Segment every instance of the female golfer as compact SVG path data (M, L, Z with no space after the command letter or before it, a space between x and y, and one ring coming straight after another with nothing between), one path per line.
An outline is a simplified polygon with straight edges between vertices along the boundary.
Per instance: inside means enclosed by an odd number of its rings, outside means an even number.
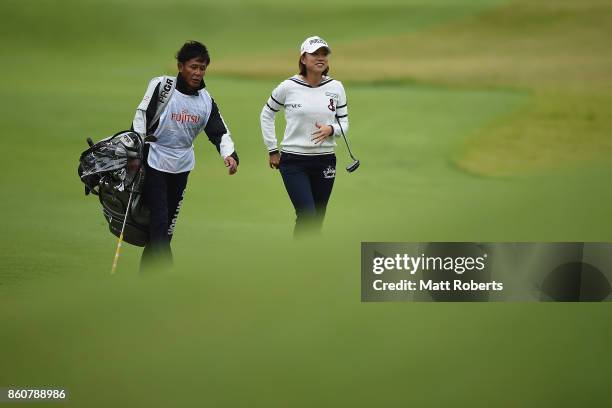
M306 38L300 47L299 73L280 83L273 91L262 111L260 116L263 138L269 153L269 164L271 168L279 169L286 189L297 214L294 236L299 236L308 230L320 231L328 202L331 194L336 173L335 138L348 130L348 115L346 95L342 83L327 76L329 70L328 59L331 49L323 39L317 36ZM275 115L283 107L285 111L286 125L280 153L278 149L275 128Z

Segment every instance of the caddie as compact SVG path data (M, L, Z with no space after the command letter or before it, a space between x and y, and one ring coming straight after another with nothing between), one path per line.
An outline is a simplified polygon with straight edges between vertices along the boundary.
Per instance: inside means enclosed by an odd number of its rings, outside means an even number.
M239 161L229 130L222 117L217 105L206 89L203 78L210 63L210 57L206 46L196 41L189 41L184 44L176 55L178 70L177 76L161 76L152 79L141 102L138 107L131 128L142 137L154 135L157 141L147 143L145 158L146 173L144 189L144 201L150 212L150 227L149 240L146 245L141 258L141 273L161 261L163 266L169 266L173 260L170 245L185 192L188 176L195 164L193 143L197 135L203 130L219 152L230 175L237 173Z

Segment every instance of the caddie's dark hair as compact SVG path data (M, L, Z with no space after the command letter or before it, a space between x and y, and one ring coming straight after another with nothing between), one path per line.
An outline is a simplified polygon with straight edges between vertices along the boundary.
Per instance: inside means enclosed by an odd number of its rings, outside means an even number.
M204 61L208 66L210 63L210 57L207 49L205 45L197 41L187 41L181 48L176 55L177 62L184 63L191 59L196 58Z
M300 76L301 75L305 77L306 77L307 73L307 69L305 65L301 62L301 57L303 56L300 56L300 58L298 62ZM329 64L328 66L322 73L323 76L326 76L328 74L329 70Z

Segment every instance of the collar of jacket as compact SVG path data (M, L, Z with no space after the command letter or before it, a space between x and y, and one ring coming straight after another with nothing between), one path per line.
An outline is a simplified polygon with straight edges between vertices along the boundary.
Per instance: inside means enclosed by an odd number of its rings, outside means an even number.
M176 89L180 92L187 95L197 95L199 90L205 88L205 84L203 80L201 81L200 86L196 89L191 88L184 79L180 73L178 75L177 73L177 78Z

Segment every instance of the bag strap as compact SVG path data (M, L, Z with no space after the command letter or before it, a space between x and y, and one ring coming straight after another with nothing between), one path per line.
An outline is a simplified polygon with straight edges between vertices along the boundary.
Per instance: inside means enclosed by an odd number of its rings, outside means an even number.
M157 123L163 112L167 106L176 87L176 78L169 76L163 76L159 86L158 98L156 111L151 121L148 125L149 130L153 124Z

